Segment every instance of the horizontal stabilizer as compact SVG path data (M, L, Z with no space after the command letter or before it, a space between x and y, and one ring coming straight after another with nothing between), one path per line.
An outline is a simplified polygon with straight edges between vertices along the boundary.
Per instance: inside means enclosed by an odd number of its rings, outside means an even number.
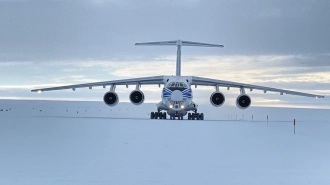
M196 42L186 41L182 41L182 46L194 46L209 47L224 47L224 45L213 44L203 43Z
M173 41L165 41L153 42L135 43L135 45L146 46L154 45L157 46L168 46L172 45L177 46L193 46L210 47L224 47L223 45L213 44L205 43L195 42L187 41L175 40Z
M135 45L147 46L152 45L177 45L177 41L161 41L159 42L149 42L139 43L135 43Z

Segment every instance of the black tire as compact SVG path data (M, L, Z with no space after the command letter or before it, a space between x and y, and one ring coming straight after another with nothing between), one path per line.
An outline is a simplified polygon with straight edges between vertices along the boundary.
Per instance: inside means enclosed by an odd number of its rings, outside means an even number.
M165 111L163 114L163 119L167 119L167 113Z
M155 112L155 119L159 119L157 118L159 117L158 112Z
M196 119L199 120L200 118L200 114L198 113L196 113Z
M150 119L154 119L155 117L155 116L154 112L151 112L150 117Z
M204 120L204 114L202 112L200 115L200 119L203 120Z
M190 112L189 114L188 112L188 120L191 120L191 116L192 117Z

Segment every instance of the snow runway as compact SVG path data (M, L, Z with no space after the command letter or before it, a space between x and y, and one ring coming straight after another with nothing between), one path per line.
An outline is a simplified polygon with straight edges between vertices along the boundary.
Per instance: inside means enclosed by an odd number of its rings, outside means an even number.
M265 121L241 121L229 120L215 121L173 120L125 119L120 119L103 116L79 116L71 114L64 117L60 115L22 115L18 116L2 113L0 127L0 184L13 184L18 185L35 184L80 184L175 184L255 184L329 184L330 161L329 134L329 122L314 121L297 122L297 134L293 136L292 123L280 121L270 122L268 128Z

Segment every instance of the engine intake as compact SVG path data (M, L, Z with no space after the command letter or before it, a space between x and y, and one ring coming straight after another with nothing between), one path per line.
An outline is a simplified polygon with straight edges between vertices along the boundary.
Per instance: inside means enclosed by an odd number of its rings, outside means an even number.
M216 92L212 93L210 97L210 101L213 106L218 107L222 105L223 105L223 104L225 101L225 95L224 97L223 93L219 92Z
M248 108L251 104L251 99L248 95L244 94L242 94L238 96L236 100L236 104L238 108L243 109L244 109Z
M119 100L117 93L113 92L114 91L110 91L106 93L105 92L103 99L106 105L110 106L114 106L118 104Z
M144 101L144 95L142 91L139 90L135 90L130 93L129 98L132 104L137 105L139 105L143 103Z

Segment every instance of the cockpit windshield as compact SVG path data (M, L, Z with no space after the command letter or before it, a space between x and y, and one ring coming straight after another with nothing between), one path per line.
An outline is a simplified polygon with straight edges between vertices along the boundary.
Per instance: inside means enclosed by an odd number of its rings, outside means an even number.
M180 82L170 82L167 86L167 88L171 90L172 91L176 90L180 90L180 91L184 90L188 88L188 85L186 83Z

